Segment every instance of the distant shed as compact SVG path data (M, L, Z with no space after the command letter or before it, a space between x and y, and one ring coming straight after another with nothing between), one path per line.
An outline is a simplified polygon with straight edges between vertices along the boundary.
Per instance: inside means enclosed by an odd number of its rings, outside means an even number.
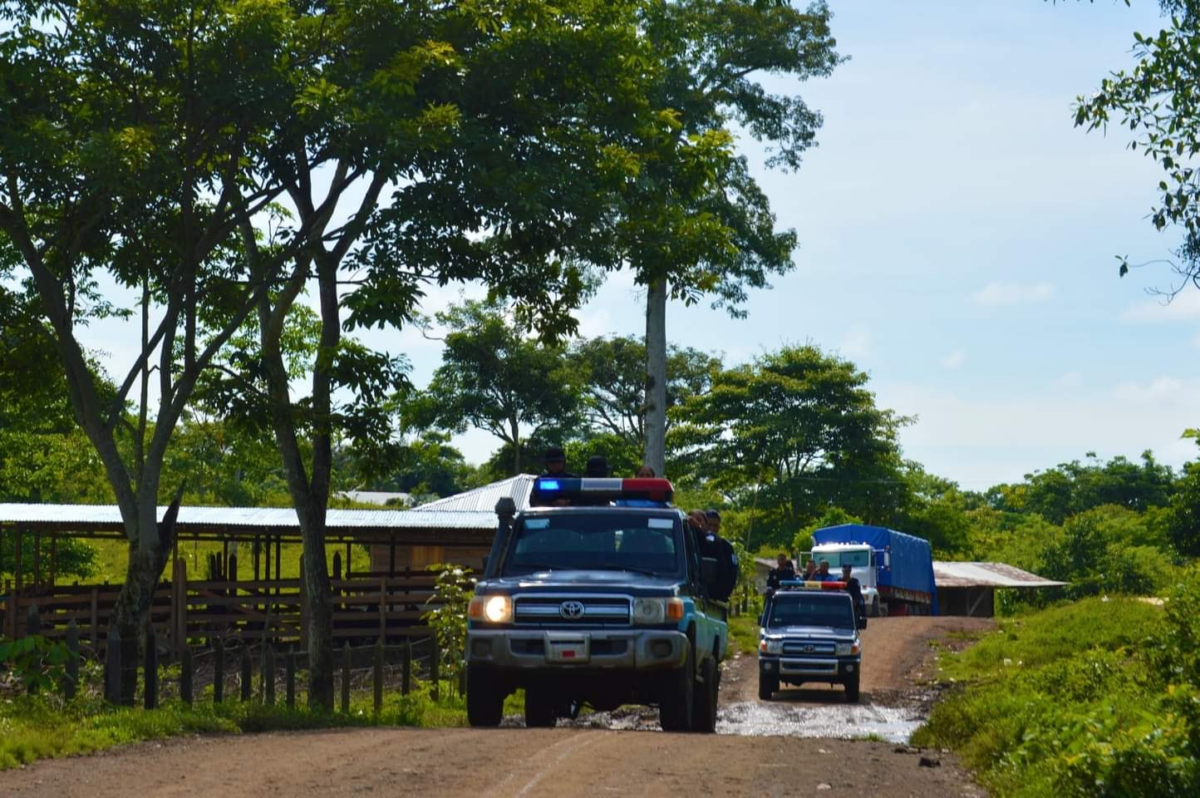
M935 581L938 594L940 614L976 617L993 617L995 613L995 589L1011 589L1024 590L1061 587L1068 583L1047 579L1007 564L994 562L959 562L935 561L933 565Z

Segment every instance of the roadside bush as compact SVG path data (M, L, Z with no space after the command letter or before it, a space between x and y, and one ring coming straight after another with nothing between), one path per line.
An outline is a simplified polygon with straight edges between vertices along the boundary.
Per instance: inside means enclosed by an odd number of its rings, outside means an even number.
M0 676L7 675L10 689L23 689L30 692L37 692L51 689L61 681L70 653L63 642L54 643L40 635L30 635L15 641L0 639Z
M1193 569L1180 579L1163 609L1134 599L1089 599L1004 621L1000 630L961 654L942 656L943 677L966 684L934 708L928 723L914 735L914 743L954 747L992 791L999 796L1099 796L1128 797L1196 794L1200 789L1200 583L1200 573Z

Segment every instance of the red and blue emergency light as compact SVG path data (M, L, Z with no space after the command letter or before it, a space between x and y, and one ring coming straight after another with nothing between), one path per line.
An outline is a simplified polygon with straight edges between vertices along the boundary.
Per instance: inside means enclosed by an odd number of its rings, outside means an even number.
M783 580L779 583L781 588L786 588L796 590L845 590L847 585L845 581L795 580Z
M533 497L546 502L560 500L637 500L668 503L673 499L673 486L669 480L661 478L572 478L540 477L535 480L533 488Z

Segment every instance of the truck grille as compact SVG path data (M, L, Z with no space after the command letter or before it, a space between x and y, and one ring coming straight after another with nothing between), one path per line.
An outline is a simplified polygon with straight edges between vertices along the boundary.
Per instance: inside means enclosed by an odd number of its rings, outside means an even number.
M783 647L783 654L788 655L809 656L820 655L830 656L834 655L836 651L836 644L831 642L819 641L785 641Z
M630 600L625 597L547 597L527 596L517 598L515 602L515 621L519 624L562 625L605 624L626 625L630 623Z

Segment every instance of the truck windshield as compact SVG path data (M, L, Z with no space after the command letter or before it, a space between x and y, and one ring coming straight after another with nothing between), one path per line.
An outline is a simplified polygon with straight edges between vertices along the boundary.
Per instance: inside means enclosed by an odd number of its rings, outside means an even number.
M813 552L813 559L819 564L824 560L829 562L831 572L837 573L842 565L849 565L855 568L870 566L870 552L866 550L856 551L826 552Z
M854 629L855 625L851 601L846 594L831 595L793 594L782 593L776 595L772 602L771 611L768 619L768 627L812 626Z
M522 575L544 570L603 570L626 571L655 575L677 575L682 569L682 547L679 543L681 531L679 519L607 512L602 515L560 514L542 518L525 518L515 526L503 566L503 575Z

